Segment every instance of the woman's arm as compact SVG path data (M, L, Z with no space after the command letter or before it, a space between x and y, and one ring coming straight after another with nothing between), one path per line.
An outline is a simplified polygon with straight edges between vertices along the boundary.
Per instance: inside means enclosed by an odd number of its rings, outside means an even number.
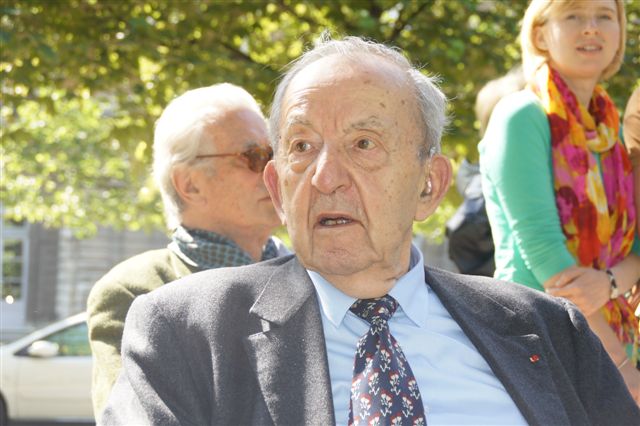
M532 92L522 91L502 99L493 111L487 130L480 147L481 155L480 160L483 177L496 191L487 200L487 212L491 219L491 225L504 228L504 232L511 235L524 262L542 288L542 284L551 276L575 264L575 260L567 248L555 201L551 155L551 137L547 117Z
M611 287L610 280L606 272L587 267L570 267L553 276L543 284L548 294L569 299L578 306L584 315L588 317L596 312L609 300ZM620 294L628 292L640 278L640 257L631 252L626 258L611 268Z

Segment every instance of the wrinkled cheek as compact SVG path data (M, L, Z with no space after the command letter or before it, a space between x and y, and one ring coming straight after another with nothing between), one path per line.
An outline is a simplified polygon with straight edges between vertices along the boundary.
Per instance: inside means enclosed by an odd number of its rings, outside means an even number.
M289 219L293 209L295 209L295 199L294 194L292 194L291 188L292 186L290 178L286 177L281 181L281 190L280 188L281 193L283 208L285 214Z
M281 182L281 190L283 206L283 210L286 218L287 226L290 236L299 235L303 232L308 220L309 208L308 192L305 187L304 183L295 173L294 176L286 175Z
M401 204L397 198L380 207L377 223L379 232L384 241L392 241L396 242L401 241L406 237L406 234L411 232L413 226L415 213L415 208L409 203ZM397 206L402 204L406 208L398 209L388 208L391 206ZM381 224L385 226L378 226Z

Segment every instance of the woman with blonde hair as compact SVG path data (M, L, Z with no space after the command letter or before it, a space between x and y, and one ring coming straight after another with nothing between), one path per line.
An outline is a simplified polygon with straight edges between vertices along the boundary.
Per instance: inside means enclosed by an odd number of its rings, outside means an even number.
M626 20L622 0L574 0L564 1L532 0L524 16L521 33L523 64L527 89L505 97L495 108L480 148L480 162L486 206L496 248L496 277L570 299L580 308L623 376L635 400L640 402L640 372L636 367L638 360L638 321L627 297L640 278L640 242L636 241L636 211L634 206L632 173L628 155L619 137L619 117L615 105L599 83L615 74L620 67L624 54Z

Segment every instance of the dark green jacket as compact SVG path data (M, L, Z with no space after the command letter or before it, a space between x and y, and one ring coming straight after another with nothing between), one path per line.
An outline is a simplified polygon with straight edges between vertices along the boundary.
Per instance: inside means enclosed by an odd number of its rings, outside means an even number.
M89 336L93 357L93 372L92 397L95 416L98 419L104 407L121 368L120 349L125 319L130 306L136 297L156 289L167 283L190 274L199 270L187 264L171 251L166 248L142 253L126 260L117 265L95 284L89 295L87 304Z

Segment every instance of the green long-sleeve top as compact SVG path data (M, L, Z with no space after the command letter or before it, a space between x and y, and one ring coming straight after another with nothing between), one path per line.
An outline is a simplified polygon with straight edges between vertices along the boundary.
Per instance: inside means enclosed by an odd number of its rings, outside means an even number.
M553 275L575 264L575 260L567 248L555 202L551 148L551 134L547 118L537 98L532 92L525 90L510 95L501 100L492 113L487 130L479 146L483 191L495 246L496 278L516 282L543 291L542 284ZM637 237L632 251L638 253Z
M517 282L543 291L542 283L555 274L576 263L567 249L555 202L551 154L550 131L546 115L534 94L528 91L522 91L505 97L494 108L486 133L479 146L483 191L495 246L496 277L508 281Z

